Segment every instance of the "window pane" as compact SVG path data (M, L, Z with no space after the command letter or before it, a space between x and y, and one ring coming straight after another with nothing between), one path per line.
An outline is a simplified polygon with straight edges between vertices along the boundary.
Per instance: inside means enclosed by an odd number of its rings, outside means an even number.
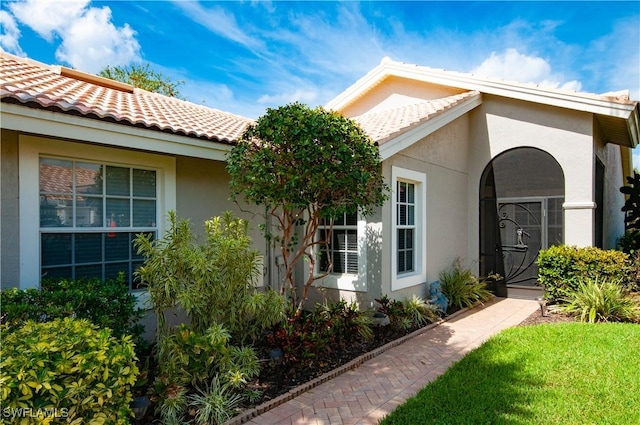
M405 259L406 263L405 270L407 272L413 271L414 270L413 261L413 252L412 250L408 250L406 253Z
M351 214L346 214L346 224L349 225L353 226L357 225L357 213L353 213Z
M75 234L75 263L93 263L102 261L102 234L98 233L95 234L91 233L85 234Z
M72 161L60 160L48 158L40 158L40 164L39 168L40 174L39 179L40 193L49 193L68 194L72 193L73 187Z
M76 227L101 227L104 225L102 216L103 210L103 199L100 197L92 197L78 196L76 199Z
M133 200L133 226L148 227L155 227L156 223L156 200Z
M406 183L402 182L398 182L397 184L398 188L397 201L400 202L406 202L407 198L406 193Z
M50 195L40 194L40 227L69 227L73 226L73 205L71 196L59 195Z
M120 167L106 166L106 195L126 196L130 196L130 169Z
M407 187L407 202L409 203L413 203L415 202L414 193L415 185L413 184L409 184L408 182Z
M408 250L409 249L413 248L413 239L414 229L407 229L406 232L405 237L406 235L405 242L405 246Z
M130 249L131 245L129 241L131 233L117 233L107 233L107 237L105 239L105 261L124 260L129 260Z
M110 227L130 227L130 214L129 199L107 199L106 211L108 219L107 226Z
M133 196L140 197L149 197L156 198L156 172L152 170L145 170L133 169Z
M116 279L121 272L124 273L125 281L128 285L131 279L129 270L130 264L129 262L121 262L119 263L111 263L105 264L105 279Z
M398 249L403 250L401 249L405 249L405 241L406 235L405 237L406 231L405 229L398 229L398 236L397 240L398 244Z
M347 253L347 273L356 274L358 273L358 254L356 253Z
M401 204L399 205L398 206L398 223L396 224L403 225L407 225L407 205Z
M407 223L409 225L415 225L415 207L412 205L408 205L407 208L408 212Z
M41 276L46 279L53 278L61 278L72 279L72 267L43 267L41 270Z
M344 261L344 254L339 252L334 252L333 255L333 268L332 272L335 273L343 273L345 272Z
M103 178L102 165L98 164L84 163L76 163L75 173L76 181L76 193L93 194L102 194L103 190Z
M72 251L71 234L41 234L41 256L42 266L59 265L64 265L71 264L71 255Z
M356 251L356 253L358 248L357 239L357 231L355 230L348 230L346 234L346 250L351 251Z
M397 265L398 269L398 273L402 273L402 272L406 271L405 260L405 251L403 250L399 250L397 254L398 254Z
M92 265L77 266L75 269L75 279L88 278L94 278L103 279L102 274L102 264L96 264Z

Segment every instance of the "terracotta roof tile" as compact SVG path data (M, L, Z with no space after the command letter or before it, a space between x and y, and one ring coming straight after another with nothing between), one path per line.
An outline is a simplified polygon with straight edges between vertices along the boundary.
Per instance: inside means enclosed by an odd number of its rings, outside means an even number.
M419 101L413 104L406 105L395 108L371 112L353 118L370 137L381 145L398 135L405 132L418 125L441 114L471 97L479 95L478 91L470 91L464 93L439 99Z
M122 124L140 126L145 128L227 143L238 140L245 128L253 122L251 119L139 89L126 91L116 88L106 87L97 83L84 81L68 76L62 75L60 67L50 66L31 60L0 52L0 95L2 102L11 102L24 104L28 106L66 112L94 118L109 119Z

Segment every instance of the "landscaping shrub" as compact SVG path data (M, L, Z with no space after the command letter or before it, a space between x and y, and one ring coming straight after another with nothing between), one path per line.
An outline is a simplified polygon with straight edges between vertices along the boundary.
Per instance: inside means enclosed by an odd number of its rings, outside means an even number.
M487 288L486 282L473 275L469 269L463 269L457 260L450 269L442 271L439 276L443 294L449 299L449 309L460 309L471 306L477 302L487 301L494 296Z
M253 349L246 347L239 348L229 344L230 334L220 325L214 325L205 332L200 333L183 324L173 329L172 333L160 339L159 356L163 361L159 363L159 375L154 383L154 387L158 401L158 412L165 423L190 423L186 416L191 409L196 415L196 422L201 423L198 418L229 417L235 412L234 407L243 399L242 392L243 386L252 378L258 375L259 371L258 359Z
M204 240L198 245L187 220L178 220L174 212L169 212L170 229L162 240L151 240L148 236L140 235L135 242L138 252L145 257L145 262L137 274L147 286L158 319L156 356L159 372L153 383L157 403L156 410L164 424L208 423L235 413L233 409L243 396L245 384L259 373L258 360L252 348L231 346L230 340L240 345L252 343L265 331L284 320L284 299L276 292L269 289L262 291L256 287L256 279L262 273L258 252L252 249L246 221L235 218L229 213L206 221ZM189 325L167 326L165 318L166 311L175 307L184 310L189 320Z
M571 293L568 299L561 300L567 303L560 306L561 310L570 314L578 316L581 321L590 323L615 321L616 322L637 322L640 318L640 304L634 299L630 297L619 282L611 280L586 279L578 284L578 289Z
M135 242L138 252L145 257L145 264L137 271L143 283L147 285L158 319L158 338L169 333L164 318L165 311L177 306L187 313L193 330L201 334L215 324L222 324L236 342L241 344L251 342L263 331L284 319L284 299L271 289L260 291L256 286L256 279L262 273L258 252L251 248L252 242L248 234L248 222L235 218L228 212L222 217L215 217L205 222L205 237L202 244L197 244L188 220L178 220L174 212L169 212L170 229L162 240L151 240L147 235L140 235Z
M22 408L30 408L31 416L37 412L50 412L39 418L27 416L13 422L22 424L47 423L52 420L51 414L61 416L66 423L83 423L128 424L132 413L129 407L132 397L131 390L138 372L132 336L114 337L109 329L100 328L84 319L63 318L44 323L29 321L13 332L4 332L1 351L0 369L1 405L10 412Z
M611 250L604 250L594 247L579 248L574 246L560 245L562 246L553 246L545 250L541 250L538 257L539 276L538 281L545 289L545 296L553 302L570 297L579 287L580 282L584 280L607 280L619 282L625 288L629 288L634 285L631 275L630 263L628 261L628 255L619 251Z
M143 327L138 323L145 311L136 307L136 297L128 291L128 287L124 280L122 273L117 279L110 279L105 281L95 278L90 278L74 280L58 279L42 280L41 289L10 289L0 292L0 302L2 306L3 322L7 324L10 330L19 329L26 321L47 322L59 318L72 317L80 319L85 319L102 328L109 328L115 337L131 335L136 344L140 344Z
M389 319L390 326L397 330L405 331L433 322L439 318L437 306L429 301L426 301L421 298L414 295L412 298L406 298L403 300L392 300L386 294L375 300L380 306L378 310L386 315Z

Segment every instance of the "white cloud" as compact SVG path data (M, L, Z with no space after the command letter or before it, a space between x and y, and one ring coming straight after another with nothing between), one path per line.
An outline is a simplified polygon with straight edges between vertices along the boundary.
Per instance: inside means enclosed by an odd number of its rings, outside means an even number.
M551 65L545 59L535 56L529 56L518 52L516 49L508 48L503 53L499 54L492 52L490 56L483 61L481 65L471 71L475 75L482 77L493 78L498 78L517 82L537 84L543 87L580 91L582 86L580 82L575 80L567 81L563 81L562 75L553 73Z
M107 7L98 8L89 6L89 0L28 0L11 3L9 8L18 21L32 29L45 39L51 42L58 38L62 41L56 51L56 58L80 70L92 73L97 73L107 65L116 66L124 65L140 60L140 46L135 36L136 32L127 24L121 27L116 27L111 20L111 10Z
M3 10L0 10L0 51L6 51L21 56L26 56L19 45L20 31L14 18L7 12Z
M258 39L254 38L242 29L238 24L234 16L226 11L221 7L204 8L198 2L184 1L176 1L175 4L181 8L189 18L208 29L214 33L253 49L263 47L262 42Z
M28 26L42 37L51 42L56 34L60 34L72 22L81 17L87 6L90 0L26 0L26 1L10 3L9 7L12 12L19 21Z
M111 22L111 10L105 6L104 8L90 8L80 17L72 22L63 32L63 41L56 53L58 59L69 63L73 66L84 71L95 73L99 72L105 65L118 66L125 65L139 59L140 46L135 37L135 33L127 23L122 28L116 28Z
M640 147L636 147L632 152L633 152L633 167L640 170Z

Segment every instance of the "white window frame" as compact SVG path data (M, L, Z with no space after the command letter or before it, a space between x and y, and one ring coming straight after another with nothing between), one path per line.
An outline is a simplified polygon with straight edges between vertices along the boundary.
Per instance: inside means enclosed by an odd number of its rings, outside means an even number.
M174 157L85 144L24 135L20 135L19 139L20 223L20 289L39 287L41 258L40 243L39 168L40 157L56 157L81 161L97 162L136 168L137 167L156 170L158 238L162 237L167 226L167 211L176 209L176 166Z
M426 228L426 185L427 181L426 174L392 165L392 177L391 228L392 232L391 237L391 290L398 290L421 284L426 282L427 259L426 246L427 237ZM406 227L397 225L397 216L398 196L397 189L398 181L414 184L415 209L414 262L414 271L398 273L398 230Z
M357 221L357 235L358 257L358 274L348 273L331 273L324 277L315 281L313 286L350 291L364 292L368 291L366 275L367 270L366 241L366 231L367 223L363 216L358 212ZM313 253L316 254L316 269L314 273L317 275L321 274L319 267L319 259L317 255L319 248ZM308 269L305 267L305 277L308 273Z

